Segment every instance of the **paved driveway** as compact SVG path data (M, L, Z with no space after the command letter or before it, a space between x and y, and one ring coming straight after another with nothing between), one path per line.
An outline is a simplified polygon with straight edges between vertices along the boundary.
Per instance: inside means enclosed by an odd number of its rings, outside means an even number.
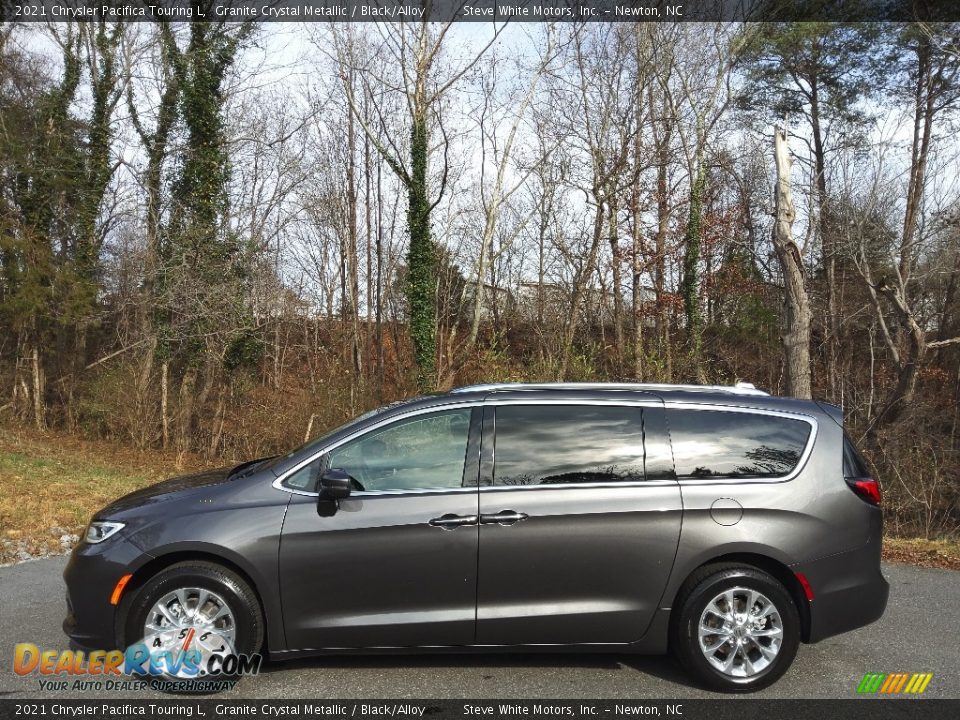
M717 696L690 685L682 674L667 658L612 655L552 654L518 655L475 655L331 657L265 665L261 676L246 679L223 697L292 698L698 698ZM851 698L864 672L932 672L936 675L926 691L926 697L960 697L960 572L885 564L884 572L891 584L890 603L884 618L869 627L801 648L793 666L784 679L755 697L780 698ZM32 642L44 648L67 648L60 626L64 612L64 590L61 577L65 557L28 562L0 570L0 695L7 697L43 697L36 677L21 678L12 674L12 650L16 642ZM89 699L92 693L76 693L72 697Z

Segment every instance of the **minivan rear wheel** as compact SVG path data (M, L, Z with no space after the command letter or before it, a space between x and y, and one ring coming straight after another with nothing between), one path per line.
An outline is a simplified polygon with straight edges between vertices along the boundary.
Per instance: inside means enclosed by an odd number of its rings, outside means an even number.
M679 594L671 644L674 655L691 674L709 688L725 692L750 692L769 686L785 673L795 657L800 641L800 621L798 611L788 591L772 576L754 567L725 564L704 567L691 577Z

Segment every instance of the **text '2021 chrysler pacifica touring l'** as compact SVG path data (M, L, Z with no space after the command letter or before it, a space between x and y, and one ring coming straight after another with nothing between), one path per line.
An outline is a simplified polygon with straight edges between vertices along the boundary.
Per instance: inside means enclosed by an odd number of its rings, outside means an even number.
M801 642L812 642L874 622L884 612L889 588L880 571L881 517L879 488L843 430L841 411L825 403L768 396L752 387L550 384L473 386L391 405L371 412L284 456L166 481L126 496L98 512L64 572L68 591L67 634L82 647L115 648L143 640L156 648L175 648L187 627L229 639L237 653L264 652L276 659L323 653L560 650L674 654L691 675L717 690L752 690L767 686L787 671Z

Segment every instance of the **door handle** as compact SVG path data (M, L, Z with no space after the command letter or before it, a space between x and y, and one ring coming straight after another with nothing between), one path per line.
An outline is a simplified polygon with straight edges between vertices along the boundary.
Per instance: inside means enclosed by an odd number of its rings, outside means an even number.
M481 514L479 520L480 524L490 524L511 525L517 522L527 519L528 515L525 513L517 512L510 510L504 510L494 514Z
M478 523L478 515L471 515L465 516L453 514L446 514L440 517L431 519L428 524L435 527L439 527L443 529L453 529L460 526L475 525Z

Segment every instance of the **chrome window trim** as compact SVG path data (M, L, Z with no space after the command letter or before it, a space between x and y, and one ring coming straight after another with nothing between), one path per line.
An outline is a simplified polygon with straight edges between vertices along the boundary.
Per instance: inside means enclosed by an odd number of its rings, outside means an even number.
M663 407L664 403L658 399L643 397L639 398L619 397L608 399L588 399L567 398L545 399L504 398L493 395L488 397L483 401L484 405L498 406L503 405L573 405L596 406L608 405L612 406L651 407Z
M594 382L543 382L541 383L492 383L463 386L450 390L453 395L474 392L546 391L557 390L610 391L659 392L678 391L682 392L725 393L733 395L770 397L770 393L756 388L752 383L740 382L730 385L710 385L627 382L598 383Z
M286 479L325 454L355 439L392 423L421 415L465 408L472 408L482 406L482 399L419 408L386 418L335 442L321 447L315 453L286 471L272 482L273 488L293 494L310 497L318 497L319 493L302 490L282 485ZM383 495L432 494L469 491L475 491L477 487L471 486L462 487L407 489L351 492L350 497L371 497Z
M789 411L729 405L721 405L706 403L689 403L681 401L664 401L664 410L681 409L700 411L733 412L781 417L788 419L803 421L810 425L811 431L804 449L794 469L784 477L766 478L678 478L677 482L682 486L749 484L777 484L789 482L802 473L812 453L819 429L819 424L816 418L807 414ZM671 450L673 442L671 433Z
M677 487L677 480L651 480L649 481L630 481L618 482L612 481L597 483L543 484L519 485L492 485L480 486L479 492L533 490L590 488L594 489L601 488L609 489L643 487Z

